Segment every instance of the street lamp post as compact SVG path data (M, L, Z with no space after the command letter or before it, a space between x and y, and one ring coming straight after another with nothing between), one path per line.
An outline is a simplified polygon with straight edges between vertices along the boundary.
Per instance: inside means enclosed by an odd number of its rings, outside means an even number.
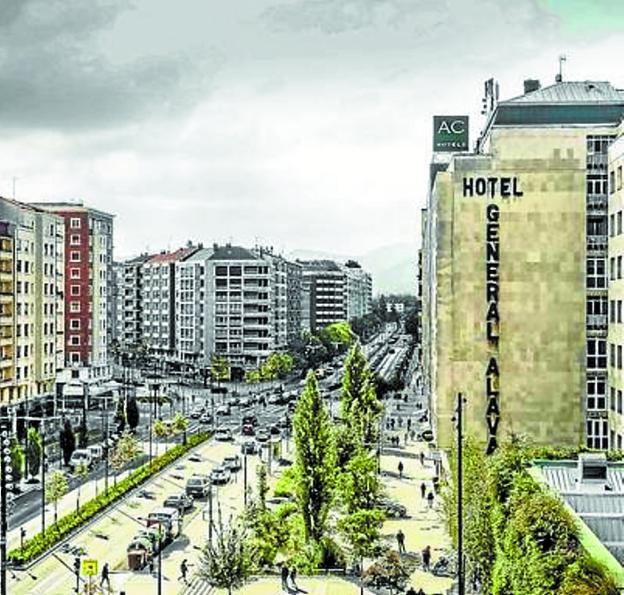
M247 471L247 451L245 450L243 458L244 463L243 466L244 491L244 507L247 508L247 502L248 498L247 491L247 484L248 480Z
M461 393L458 393L457 398L457 500L458 538L458 595L465 595L464 555L463 554L463 404L466 402Z

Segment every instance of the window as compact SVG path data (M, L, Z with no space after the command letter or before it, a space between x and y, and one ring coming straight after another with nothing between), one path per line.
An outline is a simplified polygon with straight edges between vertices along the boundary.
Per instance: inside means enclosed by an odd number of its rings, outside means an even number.
M623 233L622 218L622 212L620 209L617 214L617 235L621 235Z
M610 193L614 193L616 188L615 185L615 173L612 169L609 174L609 185Z
M70 271L70 278L73 279L80 279L80 269L78 268L71 268Z
M617 406L616 404L617 409L617 413L622 414L623 410L623 395L622 390L617 389Z
M622 323L622 300L617 300L617 323Z
M617 365L618 369L622 369L622 347L623 346L619 345L617 347Z
M618 256L617 259L617 279L622 279L622 256Z
M80 354L76 352L71 352L70 355L70 362L73 364L80 363L81 361Z
M622 188L622 167L620 164L617 168L617 190L623 189Z
M80 296L80 286L78 285L71 285L71 296Z
M586 424L587 430L587 447L595 449L608 449L608 423L606 420L598 419L593 419L591 420L587 420Z
M609 348L609 352L610 356L609 359L609 363L610 367L615 367L616 363L616 355L615 345L610 343Z
M607 365L607 356L606 339L592 338L587 340L587 369L606 369Z
M609 261L609 277L611 281L615 280L615 275L616 269L615 264L616 262L615 257L611 257Z
M588 288L606 288L606 275L605 258L589 258L587 261L587 275L586 280Z
M70 319L70 330L80 330L80 320L78 319Z
M80 311L80 302L75 301L71 301L70 304L70 312L75 313L81 312Z
M81 219L79 218L71 218L70 221L70 227L74 229L77 229L81 227Z
M614 387L610 387L610 409L615 412L616 404L616 392Z
M610 217L610 237L614 237L616 232L615 219L615 214L611 214Z
M587 410L602 410L606 409L606 382L604 378L599 378L596 377L587 379Z
M78 251L70 251L70 261L73 262L80 262L80 252Z
M614 300L610 300L610 323L615 323L616 317L616 307L615 309L616 301ZM586 313L590 314L594 313L590 311L590 298L588 298L587 306L588 312Z
M70 239L70 245L80 245L80 235L78 234L71 234Z

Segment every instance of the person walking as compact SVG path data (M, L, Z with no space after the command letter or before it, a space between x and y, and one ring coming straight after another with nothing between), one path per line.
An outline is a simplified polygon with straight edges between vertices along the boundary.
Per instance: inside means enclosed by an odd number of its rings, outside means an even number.
M433 506L434 496L433 492L429 492L429 493L427 497L429 509L432 509Z
M426 483L424 482L422 482L420 487L421 493L421 498L424 499L426 494Z
M184 559L181 564L180 567L180 576L177 580L182 580L186 585L187 583L187 578L188 568L187 559Z
M431 553L431 549L429 545L427 545L422 552L423 569L426 573L430 571Z
M400 528L396 535L397 542L398 546L398 550L400 554L402 554L406 553L405 542L405 536L401 529Z
M283 563L281 570L281 579L282 589L286 591L288 590L288 585L287 583L289 575L289 570L285 563L284 565Z
M410 430L411 430L411 426L412 422L411 418L408 418L407 423L407 429Z
M293 590L294 588L298 593L300 589L296 583L296 578L297 574L296 567L293 567L290 571L290 579Z
M105 583L106 581L107 585L108 591L111 591L111 587L109 575L109 566L107 561L103 566L102 569L101 574L100 587L103 588L104 581Z
M399 461L398 466L398 470L400 479L402 479L403 475L404 466L402 461Z
M424 451L421 451L420 454L420 460L421 466L425 467L425 455Z
M405 595L417 595L417 593L413 587L410 587L406 593Z

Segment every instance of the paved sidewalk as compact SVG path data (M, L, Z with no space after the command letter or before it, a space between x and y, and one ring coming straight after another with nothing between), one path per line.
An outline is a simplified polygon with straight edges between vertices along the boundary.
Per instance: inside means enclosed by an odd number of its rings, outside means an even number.
M430 510L426 499L421 498L420 483L425 482L428 493L433 491L432 479L436 473L433 460L425 460L425 466L421 465L419 455L423 450L427 456L430 452L427 443L409 441L408 446L395 447L386 450L392 454L382 454L381 464L384 475L383 483L390 498L400 502L406 506L408 514L406 519L389 520L385 522L382 531L383 536L394 549L398 549L396 535L400 527L405 535L405 545L408 554L416 554L420 557L422 551L428 544L432 550L431 568L442 554L451 550L451 541L446 532L439 510L440 504L436 495L432 511ZM449 578L435 576L428 572L417 570L411 576L410 583L417 591L421 587L427 595L444 594L450 589L453 581ZM404 464L403 479L399 479L398 466L399 460Z

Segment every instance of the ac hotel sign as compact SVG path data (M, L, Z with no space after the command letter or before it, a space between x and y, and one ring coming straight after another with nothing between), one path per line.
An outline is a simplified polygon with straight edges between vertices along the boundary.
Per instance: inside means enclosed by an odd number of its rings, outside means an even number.
M486 271L486 312L485 316L486 330L486 339L490 349L490 353L485 373L486 421L488 438L486 452L491 455L497 447L497 433L500 417L499 367L498 363L499 349L499 328L500 324L499 303L500 239L500 206L491 200L524 196L517 177L464 177L462 182L463 196L467 198L476 197L485 197L489 199L486 205L485 251L486 257L485 267Z

